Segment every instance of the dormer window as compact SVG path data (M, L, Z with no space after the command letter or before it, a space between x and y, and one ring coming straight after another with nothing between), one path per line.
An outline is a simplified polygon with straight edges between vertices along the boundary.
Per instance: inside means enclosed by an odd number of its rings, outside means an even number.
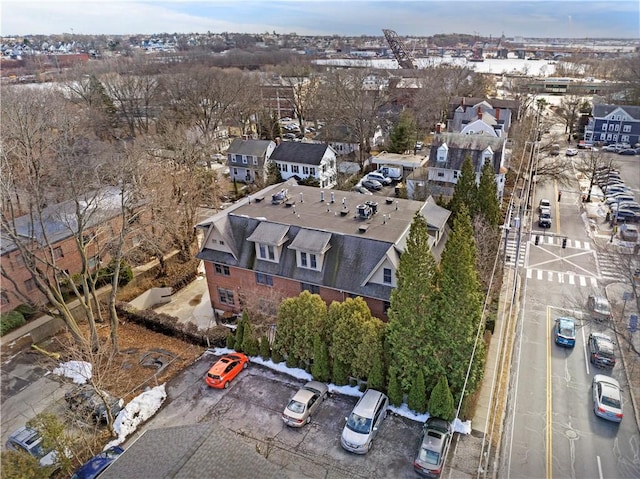
M289 226L266 222L260 222L253 233L246 239L255 243L256 256L260 260L268 261L278 263L280 260L282 246L286 240L286 236L289 228Z
M271 245L262 244L258 244L259 256L260 259L263 259L271 261L275 261L275 251L273 246Z
M445 143L438 148L437 153L437 161L440 162L446 162L448 153L448 147Z
M289 247L291 249L296 251L296 257L297 267L317 271L321 271L326 251L330 248L329 242L331 234L323 232L303 229L299 231Z

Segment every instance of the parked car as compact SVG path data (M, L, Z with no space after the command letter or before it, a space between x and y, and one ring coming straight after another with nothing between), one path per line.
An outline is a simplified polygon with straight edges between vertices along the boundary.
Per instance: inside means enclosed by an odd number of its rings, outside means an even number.
M606 197L605 203L609 206L613 204L631 202L635 202L635 197L631 194L627 192L622 193L616 193Z
M372 190L377 191L382 189L383 185L378 181L369 179L366 179L362 180L361 185L369 190Z
M293 133L287 133L283 134L283 139L291 140L295 140L297 138L295 134Z
M538 226L544 228L550 228L551 226L551 216L548 210L542 210L542 211L539 215L538 222Z
M618 154L621 155L625 155L632 156L637 154L635 149L627 148L629 149L624 149L619 151Z
M599 374L594 376L592 383L592 393L594 406L594 413L598 416L604 419L615 422L621 422L623 415L621 394L621 390L618 381L611 377Z
M352 191L357 192L361 194L369 195L373 195L373 193L369 190L363 186L359 185L357 185L352 188Z
M615 211L615 215L618 222L623 223L633 223L640 222L640 212L635 211L620 207Z
M104 472L106 468L120 456L125 450L119 446L114 446L98 454L90 459L79 468L75 472L71 477L71 479L95 479Z
M54 450L48 449L43 446L43 438L36 430L26 426L24 426L11 433L6 443L6 447L8 450L26 453L38 459L40 466L49 468L56 469L58 464L57 454Z
M627 193L631 191L631 189L625 185L623 184L619 184L617 185L611 185L607 187L602 188L605 195L606 196L607 196L618 193Z
M394 181L398 181L402 180L403 174L403 167L398 167L384 166L375 171L376 172Z
M554 327L554 340L557 345L565 346L571 348L575 347L576 333L576 326L574 318L561 317L556 319Z
M578 154L578 150L574 148L568 148L565 153L566 156L574 156Z
M391 178L386 177L379 173L375 172L372 172L365 176L365 179L371 180L375 180L383 184L384 185L390 185L392 182Z
M64 397L67 404L71 410L96 423L106 423L108 418L107 411L108 406L114 420L122 409L123 404L123 400L110 395L108 392L96 389L94 386L85 384L76 387L66 393Z
M450 423L442 419L429 416L423 428L421 443L416 457L413 464L415 472L424 477L435 478L439 477L446 458L446 454L452 433Z
M640 212L640 204L634 201L615 201L609 206L612 212L618 209L624 209L637 212Z
M544 198L540 200L538 210L540 212L542 212L543 209L547 209L550 210L551 204L550 205L550 200Z
M286 425L294 427L300 427L310 422L312 416L316 411L320 405L326 398L328 394L328 388L326 384L316 381L312 381L307 383L301 388L296 393L290 400L284 410L282 418Z
M386 415L389 402L388 397L383 393L373 389L367 389L363 395L358 401L349 416L345 418L346 422L341 437L341 445L346 450L358 454L366 454L369 450L376 435Z
M244 353L230 353L222 356L209 370L205 378L205 381L208 386L215 388L228 388L229 384L242 370L247 368L249 363L249 359Z
M614 344L611 338L603 333L593 333L589 334L588 345L590 358L590 362L597 367L612 369L615 365L616 362L614 350Z
M423 150L422 149L424 145L422 141L417 141L415 144L414 149L417 151Z
M638 242L640 235L637 227L632 225L626 225L621 226L620 231L620 238L624 241L632 242L634 243Z
M607 298L603 296L597 295L589 295L587 302L587 307L590 315L594 320L601 321L607 321L611 319L611 309L610 304Z

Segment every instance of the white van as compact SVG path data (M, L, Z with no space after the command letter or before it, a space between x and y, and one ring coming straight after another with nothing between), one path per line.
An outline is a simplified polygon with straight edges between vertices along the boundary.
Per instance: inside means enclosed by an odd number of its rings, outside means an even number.
M389 185L393 182L392 181L391 179L377 172L372 172L367 175L366 175L365 179L378 181L384 185Z
M344 449L353 453L360 454L365 454L369 451L372 442L378 431L381 424L385 417L389 403L388 397L381 392L372 389L368 389L356 404L349 417L345 418L346 422L341 437L341 444Z

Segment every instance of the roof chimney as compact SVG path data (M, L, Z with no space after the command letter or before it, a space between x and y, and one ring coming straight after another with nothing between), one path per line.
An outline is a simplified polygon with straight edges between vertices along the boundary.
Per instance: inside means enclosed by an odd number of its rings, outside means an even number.
M282 140L281 139L280 137L276 137L275 140L276 145L280 145Z
M477 115L478 119L482 119L482 111L480 106L478 106L477 109Z
M497 107L495 109L495 118L497 121L500 120L500 109L501 108Z

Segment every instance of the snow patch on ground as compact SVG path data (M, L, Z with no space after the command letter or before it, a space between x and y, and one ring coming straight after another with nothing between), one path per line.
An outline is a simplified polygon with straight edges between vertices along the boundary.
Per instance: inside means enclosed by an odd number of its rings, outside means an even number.
M124 442L129 435L136 431L138 426L153 416L161 406L167 396L164 383L144 392L130 401L118 415L114 422L114 431L118 434L117 438L107 444L103 450L119 445Z
M77 384L85 384L92 376L92 364L82 361L68 361L60 364L60 366L54 369L52 373L72 379L73 382Z
M260 357L250 357L250 361L299 379L305 381L310 381L314 378L303 369L286 367L286 363L275 363L271 360L265 360ZM425 422L430 414L417 414L409 409L404 402L400 407L390 406L390 410L396 414L418 422ZM355 386L337 386L333 384L328 384L329 392L355 397L360 397L364 393ZM471 421L462 421L457 418L452 423L453 431L462 434L470 434L471 430ZM207 351L217 355L222 355L237 352L227 348L214 348Z

